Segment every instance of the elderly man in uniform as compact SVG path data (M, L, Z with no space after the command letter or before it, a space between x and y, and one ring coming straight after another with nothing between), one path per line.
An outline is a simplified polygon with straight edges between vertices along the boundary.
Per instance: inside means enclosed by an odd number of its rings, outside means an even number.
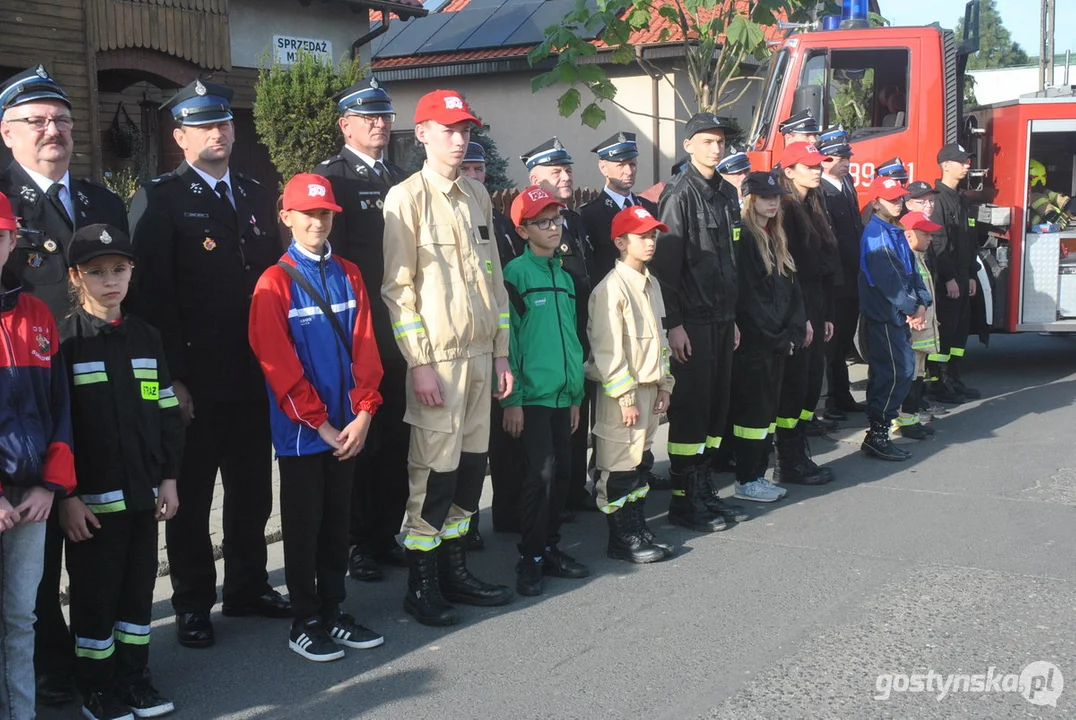
M134 288L140 314L160 331L181 412L187 427L185 452L177 481L183 507L165 529L178 640L185 647L207 647L215 641L209 613L217 598L213 551L209 533L209 517L218 470L224 485L223 532L224 567L223 614L233 616L290 617L291 607L267 582L264 530L272 505L269 411L265 381L247 342L251 295L259 276L278 259L282 247L276 223L276 194L228 167L235 136L230 108L231 88L195 80L162 105L174 117L173 137L183 152L184 162L176 169L142 186L133 199L130 222L136 258Z
M563 220L562 243L559 249L562 265L572 278L576 292L577 328L585 357L589 356L590 347L587 332L588 303L591 291L600 279L595 269L595 252L582 217L572 210L566 208L561 210ZM530 184L541 187L562 203L571 204L574 198L573 159L556 136L520 156L528 171ZM566 506L570 510L595 510L596 506L587 489L587 441L592 415L590 411L593 404L596 390L593 381L586 381L585 386L585 397L580 409L579 425L572 437L571 460L571 477Z
M385 155L396 114L387 90L372 76L338 93L333 99L341 116L337 122L345 143L340 152L316 166L312 171L329 179L336 199L344 211L335 215L329 240L333 251L359 266L368 295L376 300L371 303L374 331L385 371L379 389L384 402L374 417L364 449L356 461L351 513L349 575L356 580L375 581L383 579L383 565L406 568L406 556L394 538L400 531L407 500L407 455L411 429L403 420L406 366L394 340L387 307L379 299L383 272L384 201L389 189L405 177L404 171L386 160Z
M73 150L72 133L74 121L68 96L41 64L11 77L0 89L0 133L14 160L0 175L0 191L9 198L15 217L21 219L17 245L8 264L29 291L48 305L57 323L72 309L67 282L66 252L75 228L96 223L108 223L127 231L126 210L122 201L106 188L86 180L72 178L69 168ZM38 700L45 705L63 704L76 698L72 679L73 643L61 610L59 595L64 538L55 507L46 524L45 564L37 598L35 633L35 664Z

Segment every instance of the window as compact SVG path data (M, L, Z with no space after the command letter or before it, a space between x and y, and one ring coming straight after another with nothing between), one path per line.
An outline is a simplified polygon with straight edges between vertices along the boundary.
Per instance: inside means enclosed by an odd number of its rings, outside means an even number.
M751 135L751 146L756 150L762 150L773 124L777 106L780 96L780 92L790 55L788 49L782 49L778 54L767 59L766 63L771 65L766 82L763 99L759 106Z
M900 130L908 126L908 102L907 98L909 59L909 52L905 49L880 49L876 50L836 50L832 52L830 62L830 81L828 89L828 124L844 124L853 141Z

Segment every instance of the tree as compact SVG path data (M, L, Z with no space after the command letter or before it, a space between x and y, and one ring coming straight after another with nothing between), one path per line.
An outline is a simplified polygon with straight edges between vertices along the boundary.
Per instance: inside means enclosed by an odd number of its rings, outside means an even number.
M980 16L980 48L977 53L969 57L968 70L1008 67L1029 64L1029 57L1019 44L1012 41L1011 35L1005 26L997 10L995 0L982 0ZM958 21L955 32L958 38L963 37L963 17ZM1028 3L1037 7L1038 3Z
M577 0L576 9L565 17L561 24L547 28L543 42L528 55L532 65L555 54L556 62L553 68L532 80L533 92L559 84L569 85L557 101L560 114L568 118L584 105L580 87L589 91L593 98L580 112L581 122L595 128L607 117L601 103L608 102L634 113L616 100L617 89L600 64L584 61L598 53L598 47L582 36L600 27L599 39L612 50L610 62L623 65L635 62L649 75L666 78L681 103L690 112L718 112L735 104L746 92L751 83L763 78L741 76L741 68L748 58L760 61L769 55L764 28L775 26L779 19L812 20L818 5L814 0L606 0L593 9L587 7L585 0ZM674 82L662 71L644 59L630 39L634 31L650 29L651 20L662 17L670 25L660 31L658 42L680 41L684 50L685 68L694 97L689 100L680 94Z
M471 140L479 143L485 148L486 156L486 187L491 193L495 191L513 188L515 184L508 175L508 161L499 154L496 143L483 126L472 131Z
M268 67L261 68L255 86L254 120L259 139L267 149L271 160L285 182L297 173L307 172L318 163L335 154L341 142L337 121L340 113L332 98L336 93L357 83L367 72L358 60L343 60L338 67L311 54L302 52L293 65L285 66L274 60Z

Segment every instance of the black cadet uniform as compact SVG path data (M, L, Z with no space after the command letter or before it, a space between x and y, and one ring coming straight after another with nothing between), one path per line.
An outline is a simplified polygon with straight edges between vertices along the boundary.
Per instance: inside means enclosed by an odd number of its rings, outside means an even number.
M395 539L401 527L408 497L407 460L411 427L404 422L407 368L394 337L387 307L382 301L371 302L372 323L384 370L379 390L384 402L372 420L364 451L357 457L352 493L349 572L353 578L367 581L380 579L384 576L378 562L402 565L404 561ZM364 158L346 144L339 153L316 166L311 172L329 178L337 203L344 209L334 217L330 239L333 251L359 267L369 297L379 299L384 272L383 247L384 222L383 203L390 188L405 178L405 170L382 159ZM395 116L389 95L376 79L371 77L337 94L334 99L341 114Z
M59 325L71 309L67 278L67 251L75 228L95 223L109 223L127 232L126 207L116 195L101 185L68 176L66 189L58 182L43 189L18 162L14 161L0 174L0 192L7 196L20 226L16 246L7 263L28 292L45 302ZM56 678L69 689L73 658L71 637L62 612L59 598L64 542L64 535L59 526L59 514L54 507L46 523L43 576L38 588L35 629L35 672L49 684ZM0 115L21 104L43 101L56 101L71 107L65 91L39 65L13 76L0 91ZM72 218L66 206L70 206L75 214Z
M288 618L291 608L272 589L267 580L264 531L272 506L270 433L266 384L247 340L251 296L259 276L278 259L282 247L277 231L275 194L253 180L235 172L211 185L187 162L141 187L132 202L131 221L136 258L135 283L139 312L160 331L173 378L184 383L193 398L195 416L186 430L186 450L178 484L183 507L166 530L177 631L183 644L200 647L214 642L208 614L216 599L216 575L209 533L209 517L217 471L221 473L225 491L223 519L225 575L222 592L226 614L262 614ZM193 125L230 121L230 88L195 81L165 104L179 123Z
M566 208L561 210L564 224L559 252L564 270L572 277L576 293L577 331L585 357L589 357L590 345L587 330L589 297L598 280L594 266L594 249L582 218L577 212ZM593 508L593 503L587 489L587 444L596 389L595 382L588 380L584 383L585 395L581 405L578 429L572 436L571 477L566 506L572 509ZM573 165L573 160L556 136L520 156L529 171L538 166Z

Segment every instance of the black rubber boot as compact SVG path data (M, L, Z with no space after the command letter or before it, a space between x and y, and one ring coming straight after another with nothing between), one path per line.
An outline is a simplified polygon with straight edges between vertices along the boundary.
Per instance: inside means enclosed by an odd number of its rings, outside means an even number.
M967 399L954 384L950 368L950 363L934 363L931 377L937 378L928 384L927 393L931 398L938 402L955 405L964 403Z
M432 551L406 550L409 563L408 589L404 602L404 609L422 624L430 626L449 626L459 622L459 612L445 600L440 591L438 568L439 548Z
M871 425L861 446L862 450L868 454L886 461L905 461L911 457L910 453L897 446L890 440L888 430L888 423L872 420Z
M633 524L639 534L645 542L661 550L665 557L670 557L674 554L674 550L670 545L657 542L656 537L647 524L645 512L645 496L633 502L627 503L623 510L631 513L633 517Z
M668 515L669 523L699 532L715 532L727 529L727 522L723 517L710 511L705 503L703 482L704 472L697 464L684 473L670 473L672 488Z
M627 507L606 515L609 529L609 541L607 549L607 554L610 558L622 560L638 564L646 564L660 561L665 559L666 555L660 548L646 542L640 534L634 528L635 520L630 509L631 503L626 503Z
M959 363L951 360L948 366L950 376L952 384L955 390L968 399L982 399L982 393L977 389L971 388L964 384L960 376L959 369Z
M790 430L780 430L777 435L776 442L776 457L773 478L774 483L808 485L817 485L824 484L830 480L807 457L806 450L806 441L802 429L798 427Z
M700 490L703 502L709 512L723 518L727 523L747 521L751 517L742 506L726 503L720 499L719 492L714 482L713 476L715 472L712 468L704 465L699 468L700 482Z
M470 573L466 565L466 553L462 539L443 540L438 553L441 592L447 600L457 603L480 606L498 606L506 604L513 599L513 591L507 586L485 583Z

